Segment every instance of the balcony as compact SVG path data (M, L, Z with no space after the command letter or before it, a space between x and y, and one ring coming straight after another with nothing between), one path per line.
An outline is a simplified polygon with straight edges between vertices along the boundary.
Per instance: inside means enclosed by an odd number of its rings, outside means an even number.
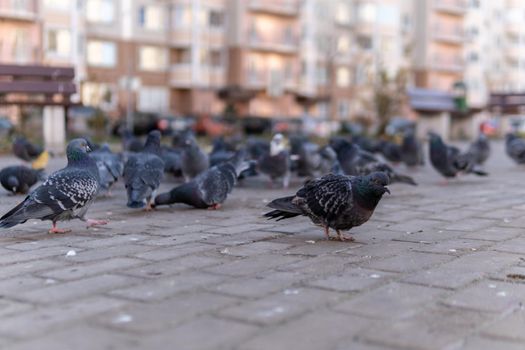
M462 27L455 27L455 28L448 26L444 26L436 25L433 29L432 35L434 40L449 44L455 44L459 45L463 44L466 40L466 36L465 32Z
M449 14L453 15L457 15L461 16L465 14L467 10L467 4L465 0L434 0L434 8L438 11Z
M275 53L288 54L296 54L298 50L298 40L294 37L285 36L272 38L268 37L263 37L254 32L253 31L249 38L249 45L251 49L262 51Z
M293 17L298 16L299 12L299 2L296 0L248 0L249 2L248 6L251 11L283 16Z
M170 86L175 87L190 87L193 81L192 76L192 72L190 63L179 63L177 64L173 64L170 68Z
M463 72L462 71L464 68L464 62L462 58L458 56L454 57L443 57L438 55L434 57L431 61L431 65L434 70L439 71L455 73Z
M192 37L191 28L187 27L183 27L185 28L178 28L172 31L170 37L171 35L171 45L178 46L190 46L192 41Z
M37 17L35 2L32 0L19 1L15 0L0 0L0 18L16 20L23 21L35 21Z

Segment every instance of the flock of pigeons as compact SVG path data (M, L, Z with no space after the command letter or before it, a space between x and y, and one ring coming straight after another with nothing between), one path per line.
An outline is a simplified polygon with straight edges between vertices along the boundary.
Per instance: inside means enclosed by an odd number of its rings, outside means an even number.
M338 240L352 240L341 233L368 221L385 192L390 193L387 185L395 182L417 186L413 178L396 170L395 164L404 163L409 169L424 164L422 145L412 132L406 132L399 143L362 137L333 137L325 147L314 143L304 136L293 136L288 139L277 133L270 142L260 139L250 138L243 144L240 139L215 139L210 154L202 149L191 131L178 132L173 136L171 146L162 145L160 131L151 131L144 144L128 132L123 135L123 154L113 153L108 145L97 145L86 139L74 139L68 145L66 153L68 162L66 167L46 177L42 168L44 151L21 137L13 142L13 153L21 159L33 163L33 167L18 165L8 167L0 171L0 182L5 189L14 194L28 194L22 202L0 218L0 228L9 228L32 219L50 220L52 224L51 233L67 232L56 227L57 222L76 218L87 222L88 226L103 225L107 221L87 219L85 213L98 195L111 195L111 187L122 177L127 193L127 207L149 210L157 206L182 203L201 209L218 209L239 180L252 176L265 175L273 185L278 182L287 189L292 174L309 179L294 195L276 199L267 205L274 210L264 214L267 218L280 220L302 215L309 217L314 224L323 227L327 238L331 238L329 229L335 230ZM446 179L462 174L488 175L481 167L491 153L488 138L483 134L464 151L447 144L436 133L429 133L429 156L432 166ZM525 140L510 133L506 139L506 153L519 164L525 163ZM180 179L182 183L168 192L157 194L158 189L166 174ZM30 188L39 181L44 182L29 193Z

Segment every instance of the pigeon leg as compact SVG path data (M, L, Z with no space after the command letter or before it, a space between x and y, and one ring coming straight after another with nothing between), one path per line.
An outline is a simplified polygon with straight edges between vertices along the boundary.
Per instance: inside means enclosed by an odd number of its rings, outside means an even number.
M52 223L52 227L48 232L48 233L61 234L70 232L72 230L66 229L58 229L56 226L56 222L54 222Z
M216 203L216 204L211 205L213 206L208 207L208 210L217 210L221 208L221 204L220 203Z
M144 211L148 212L153 210L152 204L150 200L148 200L145 209L144 207Z
M343 234L338 230L336 230L337 234L338 240L343 241L355 241L355 239L354 238L350 236L346 236Z
M103 220L87 219L86 222L87 220L88 227L100 226L101 225L105 225L109 222L107 220Z
M331 239L329 232L329 228L328 226L324 226L324 232L328 240L332 240Z

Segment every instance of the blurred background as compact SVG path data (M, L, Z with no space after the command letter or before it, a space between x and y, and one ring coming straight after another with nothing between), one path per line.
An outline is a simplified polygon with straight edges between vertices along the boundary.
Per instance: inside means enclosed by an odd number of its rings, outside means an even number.
M482 130L489 136L498 137L510 130L525 131L525 7L525 1L448 0L0 0L0 128L4 134L23 133L34 139L45 140L47 148L61 150L66 136L89 135L95 139L118 134L124 127L143 135L155 127L167 133L192 127L198 134L213 137L238 133L259 134L302 132L312 136L325 137L341 132L376 135L395 133L398 128L415 127L420 137L432 129L447 139L473 139Z

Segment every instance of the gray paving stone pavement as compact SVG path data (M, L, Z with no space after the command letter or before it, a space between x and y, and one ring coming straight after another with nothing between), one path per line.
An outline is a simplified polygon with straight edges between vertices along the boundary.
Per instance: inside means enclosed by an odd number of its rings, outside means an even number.
M182 206L166 207L147 213L126 208L122 184L118 184L113 198L99 198L88 214L92 217L110 219L109 226L89 230L79 221L62 224L74 232L61 235L48 235L48 223L35 220L0 233L0 349L233 349L283 349L374 350L397 349L523 349L525 345L525 188L523 184L525 168L515 165L504 155L502 143L494 143L492 156L486 167L490 174L488 178L464 177L445 186L437 184L442 180L429 166L412 172L420 186L391 185L392 195L383 199L369 223L353 230L355 242L326 241L321 230L304 219L298 218L276 223L261 217L269 200L292 192L303 180L295 179L289 191L266 188L264 179L251 179L239 185L220 211L195 210ZM22 199L0 191L0 212L4 212ZM2 157L0 165L20 163L12 157ZM56 169L64 163L63 158L52 159L51 168ZM168 178L162 189L174 187L175 181Z

